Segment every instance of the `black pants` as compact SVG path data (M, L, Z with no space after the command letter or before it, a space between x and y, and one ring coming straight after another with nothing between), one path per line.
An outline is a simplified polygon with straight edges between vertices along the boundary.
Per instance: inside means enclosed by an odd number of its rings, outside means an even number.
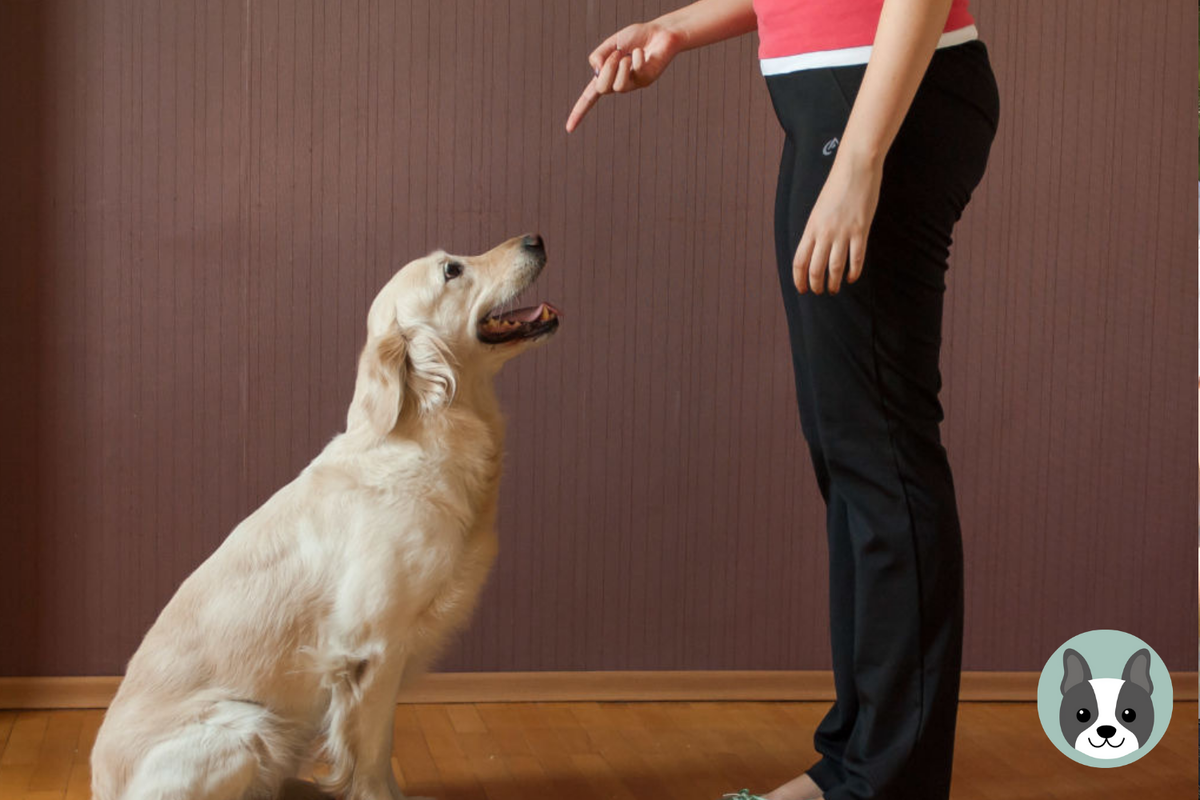
M792 280L792 260L809 214L828 174L866 66L807 70L766 79L785 137L776 204L776 237L779 274L789 328L802 427L827 509L832 650L837 700L814 734L822 759L808 771L829 800L856 798L935 800L949 796L962 648L963 590L962 545L950 467L940 439L939 366L943 298L951 233L984 171L998 119L998 95L983 43L971 42L937 51L885 162L879 204L869 235L862 278L833 295L798 294Z

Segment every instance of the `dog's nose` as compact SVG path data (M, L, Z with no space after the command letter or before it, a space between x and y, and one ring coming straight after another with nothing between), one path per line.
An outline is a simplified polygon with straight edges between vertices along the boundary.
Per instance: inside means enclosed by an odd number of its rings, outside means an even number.
M523 247L535 250L544 250L544 243L542 237L535 233L531 234L528 234L523 237L521 243Z
M1116 728L1113 726L1105 725L1097 727L1097 733L1105 739L1111 739L1116 733Z

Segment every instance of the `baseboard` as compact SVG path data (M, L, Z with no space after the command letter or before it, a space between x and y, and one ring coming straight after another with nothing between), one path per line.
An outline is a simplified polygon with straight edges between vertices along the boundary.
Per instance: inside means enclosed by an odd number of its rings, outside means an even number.
M400 703L426 703L666 701L830 701L833 697L832 673L826 671L609 671L601 672L543 672L435 673L426 676L401 695ZM0 709L105 708L119 685L119 677L0 677ZM1038 672L970 671L963 673L960 697L963 702L1035 702ZM1197 672L1173 673L1174 696L1177 701L1197 700Z

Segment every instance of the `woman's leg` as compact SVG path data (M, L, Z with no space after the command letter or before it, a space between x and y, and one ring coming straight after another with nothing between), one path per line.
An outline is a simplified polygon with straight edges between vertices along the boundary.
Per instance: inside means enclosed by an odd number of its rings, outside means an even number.
M901 781L910 788L903 795L945 796L953 744L962 619L961 542L949 467L938 437L937 366L942 290L933 274L917 277L919 259L904 253L903 243L873 232L863 278L834 297L810 295L801 297L801 319L831 497L845 504L845 514L831 515L829 537L851 553L853 569L851 616L849 680L853 685L856 712L849 735L841 744L842 782L827 789L826 797L866 798L896 796ZM918 776L907 768L918 746L943 755L942 761ZM884 209L873 230L890 226ZM835 641L846 632L834 631Z
M996 121L990 71L977 71L978 87L969 83L983 45L970 45L953 54L940 50L889 157L862 278L835 296L798 295L791 283L791 255L832 161L825 145L839 135L861 79L862 67L774 77L768 81L793 153L791 181L781 179L777 218L780 276L792 339L802 420L828 507L831 568L831 628L838 699L814 737L823 760L810 771L828 798L948 797L962 636L962 555L953 484L938 429L941 418L938 363L945 270L951 231L983 170ZM959 91L981 96L978 108L963 103Z
M805 800L819 796L822 789L844 781L841 765L842 755L857 713L857 703L852 670L854 623L853 606L854 564L848 538L833 534L843 528L847 509L842 497L830 495L829 479L818 429L798 307L799 295L781 269L782 290L792 349L794 373L802 426L821 494L826 503L830 573L829 589L831 646L834 671L836 701L815 732L815 749L823 756L805 775L775 793L779 800ZM784 145L776 197L775 216L777 257L780 264L790 263L798 236L792 234L797 222L796 203L818 192L824 180L824 170L814 171L796 163L796 150L789 135Z

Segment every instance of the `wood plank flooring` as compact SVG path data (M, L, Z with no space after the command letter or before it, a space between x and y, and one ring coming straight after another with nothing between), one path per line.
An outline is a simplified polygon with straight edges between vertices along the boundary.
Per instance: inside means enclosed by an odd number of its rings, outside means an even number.
M450 800L715 800L723 793L745 787L763 792L797 773L812 759L811 732L826 708L822 703L527 703L515 704L403 705L396 708L393 766L407 794ZM953 797L957 800L1110 800L1194 797L1197 791L1197 703L1177 702L1168 733L1154 750L1135 764L1117 769L1090 769L1066 759L1045 740L1032 703L963 703L960 712ZM89 796L88 755L103 713L98 710L0 712L0 800L86 800Z

